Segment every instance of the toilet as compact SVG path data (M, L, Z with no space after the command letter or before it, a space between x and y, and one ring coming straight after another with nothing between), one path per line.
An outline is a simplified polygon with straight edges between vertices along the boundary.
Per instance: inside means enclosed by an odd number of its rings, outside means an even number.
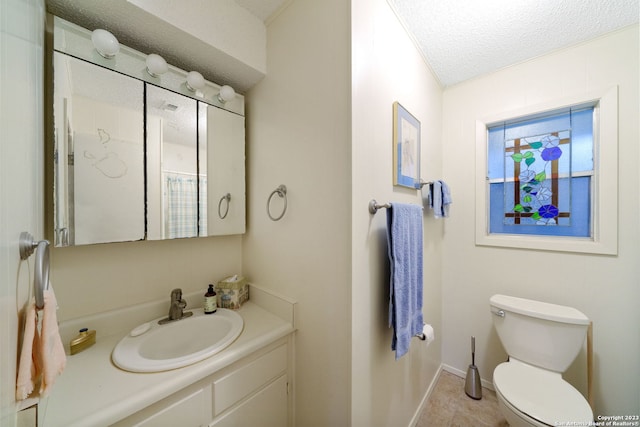
M582 394L562 378L562 375L574 360L582 348L590 321L583 313L574 308L499 294L489 298L494 325L501 341L509 357L508 362L502 363L495 368L493 375L493 383L501 412L511 427L574 425L591 425L593 421L593 413L588 403Z

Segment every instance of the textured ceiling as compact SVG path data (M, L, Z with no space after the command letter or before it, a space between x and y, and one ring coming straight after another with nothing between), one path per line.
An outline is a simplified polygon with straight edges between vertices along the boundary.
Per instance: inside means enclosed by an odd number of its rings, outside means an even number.
M481 2L473 0L387 0L415 41L425 59L443 86L449 86L566 47L589 40L604 34L638 22L640 14L639 0L486 0ZM220 84L231 84L242 93L261 78L261 74L236 68L222 69L220 58L207 51L207 46L148 14L143 16L128 0L47 0L47 6L53 13L89 29L104 27L116 32L123 43L141 51L162 53L169 62L185 70L194 69L203 70L205 77ZM244 8L266 24L293 0L234 0L236 4ZM209 69L218 73L206 74Z
M595 38L601 35L638 22L640 13L639 0L490 0L483 1L464 0L388 0L407 29L413 36L427 62L443 86L448 86L566 47Z

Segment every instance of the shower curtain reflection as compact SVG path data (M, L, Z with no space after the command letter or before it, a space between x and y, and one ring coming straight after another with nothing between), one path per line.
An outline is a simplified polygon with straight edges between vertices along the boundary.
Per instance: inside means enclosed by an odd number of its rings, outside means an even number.
M199 185L195 174L163 171L164 191L163 190L164 201L164 238L180 238L202 236L206 235L206 221L202 221L200 229L200 233L198 233L198 205L202 208L201 217L206 219L206 192L207 178L201 176ZM198 198L198 186L201 190L200 198Z

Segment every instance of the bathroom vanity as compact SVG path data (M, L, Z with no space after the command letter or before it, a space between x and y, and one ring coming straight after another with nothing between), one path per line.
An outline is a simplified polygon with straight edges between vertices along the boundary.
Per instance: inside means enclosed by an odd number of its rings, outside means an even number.
M66 370L58 379L49 398L40 403L39 424L46 427L63 426L218 426L256 425L267 426L292 426L293 371L292 361L295 303L251 285L251 299L238 310L244 321L244 329L238 338L224 350L202 361L182 368L152 373L131 373L118 368L111 362L111 352L120 339L141 323L162 315L168 305L164 301L115 311L62 323L60 327L64 343L83 326L97 330L97 343L85 351L68 357ZM186 297L188 304L187 309L197 307L202 297L198 294Z

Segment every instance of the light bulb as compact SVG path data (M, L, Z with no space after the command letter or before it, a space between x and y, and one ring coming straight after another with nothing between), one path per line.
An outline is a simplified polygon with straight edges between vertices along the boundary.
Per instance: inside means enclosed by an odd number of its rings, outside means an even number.
M187 89L193 92L204 87L205 83L204 77L200 73L195 71L192 71L187 74L187 78L186 85Z
M92 32L91 40L94 46L100 55L107 59L111 59L118 53L120 45L117 39L113 34L106 30L102 29L97 29Z
M236 95L235 91L232 87L228 85L225 85L220 88L220 91L217 97L220 102L225 103L234 99Z
M147 56L146 62L147 72L153 77L158 77L162 74L166 73L168 71L168 67L167 63L164 58L157 54L151 54Z

